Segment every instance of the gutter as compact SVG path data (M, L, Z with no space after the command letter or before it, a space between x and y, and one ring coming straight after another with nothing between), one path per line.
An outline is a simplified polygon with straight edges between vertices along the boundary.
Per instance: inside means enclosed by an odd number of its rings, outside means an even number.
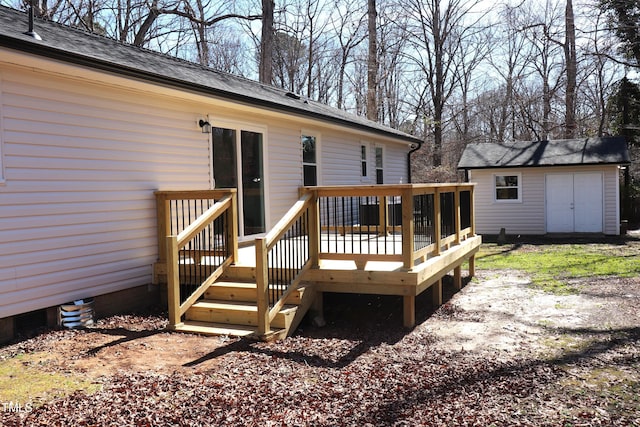
M417 141L417 146L411 149L407 154L407 180L409 184L412 183L411 166L411 155L415 152L419 150L422 146L424 142L425 141Z

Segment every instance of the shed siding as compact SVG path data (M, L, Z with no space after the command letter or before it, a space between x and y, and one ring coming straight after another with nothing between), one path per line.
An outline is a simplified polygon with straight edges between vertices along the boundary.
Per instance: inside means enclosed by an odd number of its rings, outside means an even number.
M475 195L476 231L481 234L497 234L503 226L508 234L530 234L534 235L546 233L545 186L545 174L558 173L603 172L604 210L604 219L603 230L605 234L619 234L618 169L614 164L604 166L581 166L495 169L487 169L471 170L470 175L470 181L477 183ZM494 189L493 178L495 174L521 174L522 184L522 202L495 202L493 193Z
M498 234L501 228L505 228L507 234L545 234L544 187L544 174L538 173L534 170L520 169L516 170L473 170L470 177L471 181L476 182L475 197L475 211L476 231L481 234ZM495 202L494 197L494 189L493 180L495 174L507 174L521 172L521 185L522 193L520 202Z

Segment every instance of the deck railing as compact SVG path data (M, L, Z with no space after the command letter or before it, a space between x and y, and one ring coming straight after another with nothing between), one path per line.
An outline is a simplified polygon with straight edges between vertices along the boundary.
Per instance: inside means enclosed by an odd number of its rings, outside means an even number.
M266 236L256 239L256 271L258 318L258 333L263 336L270 332L270 324L284 305L289 295L300 287L302 273L312 266L313 259L317 259L317 254L311 253L311 247L316 245L317 233L313 225L317 223L315 205L315 200L312 194L305 194L300 199Z
M225 267L236 261L238 250L238 241L236 190L209 190L205 191L188 191L156 192L158 212L159 246L159 265L165 265L167 280L167 293L170 328L180 324L182 316L190 306L198 300L207 289L224 271Z
M457 243L475 233L473 226L473 184L425 184L358 186L306 187L301 191L313 195L316 200L319 235L317 251L319 259L342 260L354 261L360 269L369 261L400 261L406 269L414 268L416 261L423 261L430 256L439 255L442 249Z

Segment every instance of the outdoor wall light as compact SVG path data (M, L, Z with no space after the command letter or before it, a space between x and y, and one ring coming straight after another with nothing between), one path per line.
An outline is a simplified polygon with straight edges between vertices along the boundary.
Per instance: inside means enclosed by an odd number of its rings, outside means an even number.
M198 123L202 130L202 133L210 134L212 132L212 128L211 124L207 121L203 119L200 119Z

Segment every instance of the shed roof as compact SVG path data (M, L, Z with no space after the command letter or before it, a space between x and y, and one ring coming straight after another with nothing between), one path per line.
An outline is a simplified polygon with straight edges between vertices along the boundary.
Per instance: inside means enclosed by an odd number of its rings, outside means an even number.
M594 138L570 139L526 142L482 143L469 144L465 149L458 164L458 169L508 168L577 165L610 164L625 164L630 163L629 151L623 137L596 137Z
M42 38L41 42L26 34L28 18L26 13L0 5L0 46L77 65L203 94L246 104L325 121L390 137L412 143L422 142L419 138L330 106L291 94L284 90L202 66L145 49L122 43L112 39L41 19L36 19L35 30Z

